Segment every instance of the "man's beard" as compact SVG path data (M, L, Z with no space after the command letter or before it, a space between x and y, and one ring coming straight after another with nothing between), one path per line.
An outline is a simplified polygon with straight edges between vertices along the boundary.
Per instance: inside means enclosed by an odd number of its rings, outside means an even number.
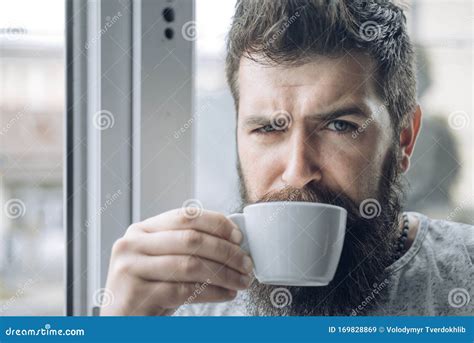
M399 218L403 193L397 150L393 149L388 154L382 167L382 172L377 191L372 197L380 204L378 215L366 212L343 193L339 193L319 184L309 184L302 189L287 187L279 191L266 194L255 202L284 201L298 201L327 203L345 208L348 212L345 239L338 267L333 280L326 286L318 287L284 286L290 293L291 302L286 306L275 306L275 290L282 286L261 284L255 278L246 293L245 306L249 315L269 316L294 315L300 316L335 315L364 315L379 302L387 288L385 270L394 260L395 245L398 235ZM239 163L238 168L242 203L240 209L251 203L247 199L247 192Z

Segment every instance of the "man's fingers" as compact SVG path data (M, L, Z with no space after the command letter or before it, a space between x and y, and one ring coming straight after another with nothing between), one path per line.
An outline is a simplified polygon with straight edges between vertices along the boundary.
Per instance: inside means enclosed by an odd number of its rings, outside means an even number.
M139 277L148 281L183 282L206 282L208 279L214 285L229 289L240 290L247 288L249 286L251 279L249 275L240 273L222 264L203 258L187 255L167 255L165 256L139 256L135 259L133 268L129 268L129 271L136 273Z
M201 210L198 216L190 215L186 210L186 208L178 208L147 219L134 225L148 232L154 232L170 230L194 229L200 231L229 240L237 244L241 242L242 238L242 234L234 223L224 215L218 212L206 210Z
M252 271L253 267L250 257L237 245L218 237L195 230L180 230L179 232L173 231L164 231L144 234L144 237L136 238L136 248L140 253L153 256L164 255L190 255L202 257L228 266L242 273L248 273Z

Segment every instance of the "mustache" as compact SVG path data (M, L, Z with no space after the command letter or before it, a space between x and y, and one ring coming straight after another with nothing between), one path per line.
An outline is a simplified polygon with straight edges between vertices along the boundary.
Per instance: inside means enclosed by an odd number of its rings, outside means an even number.
M280 190L272 191L266 193L258 199L255 203L281 201L310 202L328 204L345 208L351 216L350 220L357 218L352 218L354 215L358 217L358 206L348 195L343 192L334 191L324 185L311 183L302 188L298 188L290 186L286 186Z

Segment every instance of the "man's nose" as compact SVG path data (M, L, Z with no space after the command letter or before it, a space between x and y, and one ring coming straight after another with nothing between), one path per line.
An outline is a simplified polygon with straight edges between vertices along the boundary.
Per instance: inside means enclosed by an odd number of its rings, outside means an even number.
M317 149L313 148L307 140L306 135L302 133L296 133L291 139L289 148L285 157L286 161L285 171L282 176L282 181L286 184L284 185L292 186L299 189L302 188L312 181L320 181L322 177L320 167L318 163L318 154Z

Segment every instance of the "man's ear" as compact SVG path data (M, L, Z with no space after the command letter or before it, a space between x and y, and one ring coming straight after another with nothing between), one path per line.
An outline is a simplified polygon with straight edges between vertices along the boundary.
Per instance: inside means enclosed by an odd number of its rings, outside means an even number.
M416 109L407 125L403 128L400 134L401 164L401 168L404 173L409 169L410 163L410 158L414 150L415 145L421 126L421 122L422 114L421 109L419 105L417 105Z
M400 142L401 158L400 162L401 164L402 172L406 173L409 167L410 169L410 158L415 148L416 139L420 131L421 125L421 115L422 117L421 109L419 105L417 105L415 111L407 125L404 127L400 133Z

